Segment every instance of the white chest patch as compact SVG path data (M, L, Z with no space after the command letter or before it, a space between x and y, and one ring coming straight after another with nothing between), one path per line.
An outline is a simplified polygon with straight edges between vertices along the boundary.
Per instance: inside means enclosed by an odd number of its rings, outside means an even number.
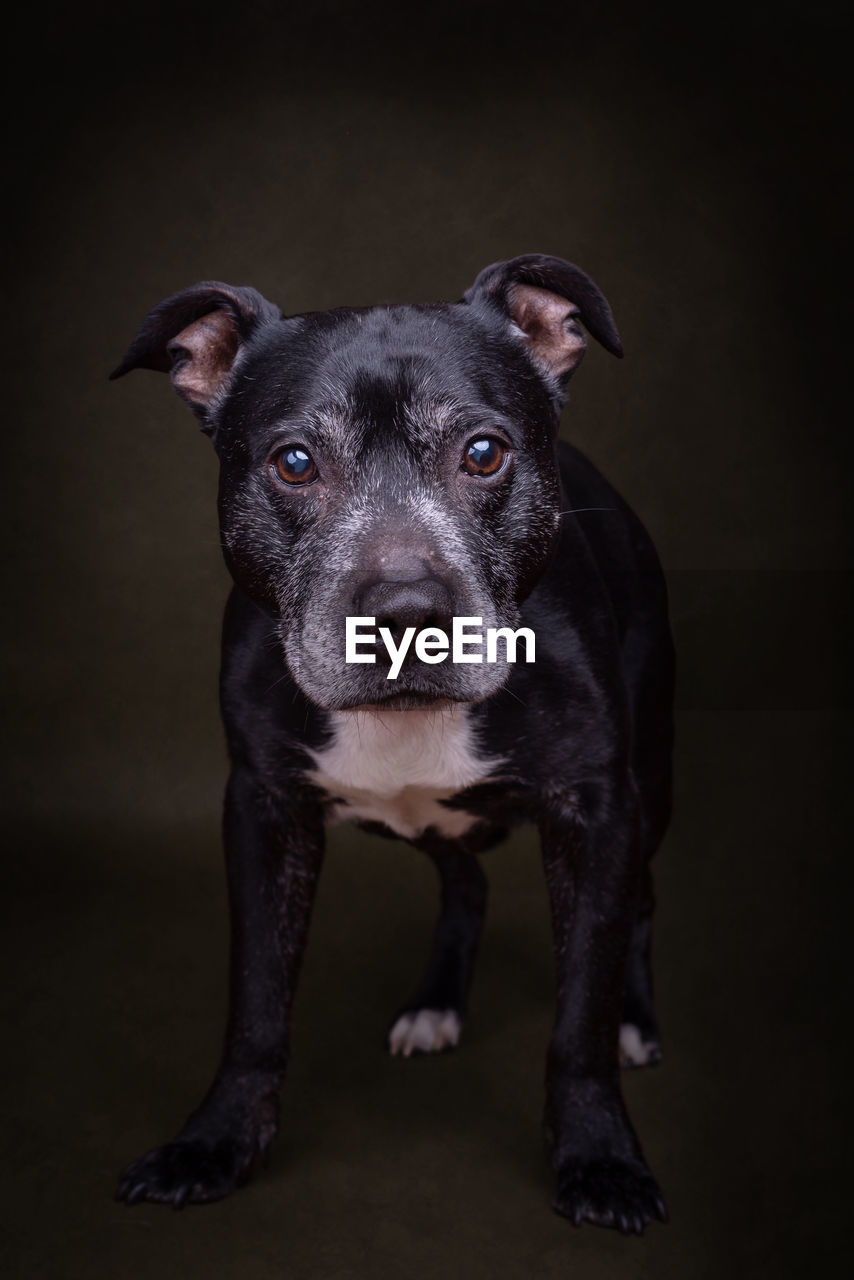
M448 808L439 802L486 778L503 760L479 755L465 705L452 704L437 710L332 713L333 737L324 750L310 753L317 767L308 775L311 781L339 800L332 813L335 820L380 821L403 837L415 837L431 826L447 837L459 837L477 820L463 810Z

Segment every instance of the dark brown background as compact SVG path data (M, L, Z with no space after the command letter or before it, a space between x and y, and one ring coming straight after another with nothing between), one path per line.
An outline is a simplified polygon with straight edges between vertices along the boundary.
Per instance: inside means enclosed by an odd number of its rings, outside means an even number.
M179 1L136 10L93 4L24 14L8 57L7 385L12 403L5 434L8 696L5 1054L7 1273L29 1277L469 1277L783 1277L832 1269L848 1165L842 1135L850 962L845 937L850 720L850 545L845 527L844 317L849 305L839 261L850 220L843 183L841 3L661 7L443 2L416 10L325 0L299 11L261 0L228 9ZM658 983L665 1038L664 1065L625 1080L631 1108L673 1218L637 1242L553 1216L538 1127L552 984L545 902L532 835L523 831L487 862L494 898L463 1047L457 1054L403 1064L383 1056L385 1022L418 970L435 906L430 871L412 850L340 829L334 833L297 1011L296 1049L272 1168L229 1202L180 1214L110 1202L117 1168L174 1130L208 1083L222 1026L226 933L217 818L225 764L215 699L219 614L228 587L217 544L214 455L162 377L105 382L142 316L163 295L204 277L254 285L292 312L349 303L457 297L486 263L535 249L567 256L590 272L610 298L627 348L623 364L591 350L563 426L623 490L655 535L670 579L680 667L676 819L659 861Z

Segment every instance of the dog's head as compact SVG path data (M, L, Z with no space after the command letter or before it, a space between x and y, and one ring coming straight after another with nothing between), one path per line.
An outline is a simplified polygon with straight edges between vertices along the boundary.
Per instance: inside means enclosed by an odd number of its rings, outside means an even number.
M306 695L319 706L339 709L370 705L410 706L443 700L479 701L496 692L509 676L506 663L424 664L411 652L396 681L388 680L387 650L379 646L374 664L345 662L345 618L372 616L397 639L406 627L451 629L452 616L481 617L484 627L517 627L520 607L549 562L559 527L559 484L555 451L557 425L568 382L586 348L582 325L613 354L623 354L606 298L580 269L554 256L528 255L485 268L459 303L344 309L286 317L254 290L212 282L198 284L166 299L150 313L113 378L139 367L169 372L173 385L212 438L221 462L219 507L225 559L237 584L277 618L288 668Z

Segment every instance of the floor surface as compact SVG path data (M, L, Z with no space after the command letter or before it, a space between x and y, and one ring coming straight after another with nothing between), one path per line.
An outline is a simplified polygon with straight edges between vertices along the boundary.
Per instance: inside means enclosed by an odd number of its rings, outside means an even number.
M540 1139L543 1063L551 1016L552 975L546 903L533 833L524 830L486 859L492 904L461 1048L438 1058L390 1060L383 1047L387 1022L424 958L435 902L431 867L413 850L341 827L333 835L297 1007L294 1056L284 1099L281 1133L269 1168L227 1201L178 1213L145 1204L130 1209L111 1200L119 1167L174 1132L207 1086L219 1046L225 981L225 904L215 811L202 823L146 828L117 817L97 825L20 832L8 890L6 973L16 972L3 1025L14 1030L3 1058L12 1143L2 1159L3 1201L11 1220L4 1273L32 1280L123 1277L331 1280L389 1276L606 1280L831 1275L843 1153L833 1136L838 1104L832 1078L846 1006L828 916L844 851L827 802L846 724L828 713L682 713L676 819L658 863L657 983L666 1054L661 1066L627 1074L624 1089L647 1156L666 1193L672 1220L636 1239L592 1227L575 1230L550 1210L550 1180Z

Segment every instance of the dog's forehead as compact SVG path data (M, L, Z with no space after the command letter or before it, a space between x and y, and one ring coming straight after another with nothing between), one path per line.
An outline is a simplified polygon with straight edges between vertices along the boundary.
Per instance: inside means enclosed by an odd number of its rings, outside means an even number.
M339 426L356 420L395 421L400 429L417 428L427 417L432 421L469 409L497 407L512 394L512 340L508 342L511 359L494 332L462 304L430 304L341 310L291 317L266 332L242 368L245 378L238 397L251 402L263 394L270 416L313 415Z
M315 389L362 399L374 394L399 403L445 394L451 390L474 392L481 379L484 341L480 326L472 320L467 308L438 305L421 307L410 306L380 307L349 313L332 313L309 327Z

